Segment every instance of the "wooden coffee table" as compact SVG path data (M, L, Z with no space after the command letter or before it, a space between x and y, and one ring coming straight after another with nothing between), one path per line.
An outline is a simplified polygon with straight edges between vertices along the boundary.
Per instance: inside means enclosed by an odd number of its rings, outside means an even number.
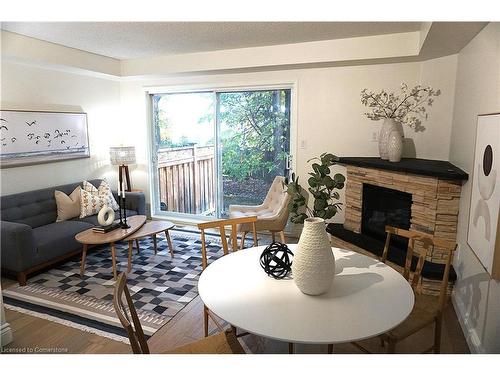
M74 239L83 244L82 258L81 263L81 268L80 272L82 276L84 276L86 255L87 251L89 245L110 244L111 250L113 274L115 279L117 278L116 261L115 246L115 242L122 240L126 238L140 229L146 221L146 216L142 215L135 215L127 218L127 222L130 228L126 229L116 229L107 233L96 233L91 228L77 234Z
M133 246L133 242L136 241L137 252L139 253L140 248L139 247L138 239L151 236L153 237L154 251L156 255L157 251L157 240L156 235L159 233L164 232L167 240L170 253L171 257L174 257L174 250L170 236L169 230L175 227L174 223L167 221L161 221L149 221L144 224L141 228L126 238L125 239L128 243L129 247L128 260L128 269L127 273L131 271L131 262Z

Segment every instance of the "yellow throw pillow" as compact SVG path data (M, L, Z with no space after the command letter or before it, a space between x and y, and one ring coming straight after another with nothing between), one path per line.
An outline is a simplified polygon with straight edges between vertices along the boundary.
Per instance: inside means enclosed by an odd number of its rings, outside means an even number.
M87 181L83 181L83 187L80 191L80 218L83 218L97 214L102 207L107 206L111 208L116 211L119 207L112 194L111 189L106 181L102 181L98 189Z
M56 190L54 193L57 209L57 221L64 221L76 217L80 216L80 191L81 189L79 185L69 196L63 192Z

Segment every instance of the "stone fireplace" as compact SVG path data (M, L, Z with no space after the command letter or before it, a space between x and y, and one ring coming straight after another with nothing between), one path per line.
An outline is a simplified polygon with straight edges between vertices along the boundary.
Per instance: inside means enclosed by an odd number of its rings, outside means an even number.
M347 170L344 213L345 221L342 229L339 224L328 229L331 234L352 243L356 242L350 240L358 235L357 245L376 254L381 252L385 235L382 228L386 225L390 225L431 234L438 237L452 241L456 240L459 205L462 182L468 179L468 174L448 162L422 159L404 159L398 163L392 163L376 158L353 158L340 158L340 164L345 165ZM442 265L446 258L446 253L437 247L428 255L427 262ZM406 252L407 242L395 244L401 251ZM376 246L378 251L371 251Z

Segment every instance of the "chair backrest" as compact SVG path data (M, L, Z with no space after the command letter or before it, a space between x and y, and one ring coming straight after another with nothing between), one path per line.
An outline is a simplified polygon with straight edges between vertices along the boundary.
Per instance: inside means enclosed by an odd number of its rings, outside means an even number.
M284 180L285 182L285 177L281 176L276 176L271 185L264 200L263 205L272 211L278 213L284 211L288 212L288 204L290 200L290 195L286 191L286 190L283 186Z
M127 332L131 345L134 354L149 354L149 348L140 322L126 283L126 274L121 272L116 282L114 291L113 304L117 315L121 323ZM123 296L125 296L126 302L129 312L128 314L123 302Z
M245 223L252 223L252 230L254 245L258 246L255 222L257 221L257 216L248 216L250 217L245 217L212 221L198 224L198 228L201 230L202 252L202 266L204 270L207 266L207 257L206 252L205 231L207 229L219 229L223 251L226 256L229 252L229 248L225 228L227 226L231 226L231 243L232 251L238 251L237 236L237 225Z
M422 270L427 256L434 246L439 248L447 252L446 262L441 284L439 299L439 305L442 312L445 305L451 264L454 252L457 248L457 244L453 242L437 238L432 235L420 232L407 230L386 225L385 230L387 235L381 261L386 263L390 243L391 235L396 235L404 237L408 239L408 245L404 267L403 275L410 284L415 293L421 293L421 288ZM412 278L411 276L412 272L411 268L412 260L414 255L418 256L418 260ZM415 247L417 241L421 246Z

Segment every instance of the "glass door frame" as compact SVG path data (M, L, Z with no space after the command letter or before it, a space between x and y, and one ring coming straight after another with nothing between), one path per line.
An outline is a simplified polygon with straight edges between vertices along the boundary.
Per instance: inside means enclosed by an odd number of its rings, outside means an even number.
M217 93L252 91L281 90L290 90L290 122L289 126L290 130L290 171L296 170L296 156L298 147L297 132L297 81L289 83L268 83L260 85L253 84L223 85L193 85L158 87L145 88L148 131L148 156L150 161L149 166L149 191L151 218L166 219L170 219L174 221L187 224L213 220L218 220L218 218L203 215L182 213L170 211L161 211L159 201L159 190L157 184L159 178L157 164L157 145L155 144L154 129L155 125L153 119L153 95L166 94L207 93L212 93L214 98L214 112L213 116L214 134L215 165L217 174L220 169L221 157L218 145L219 141L219 134L217 114L218 110ZM222 187L222 180L218 175L215 184L216 204L216 215L219 214L218 202Z

